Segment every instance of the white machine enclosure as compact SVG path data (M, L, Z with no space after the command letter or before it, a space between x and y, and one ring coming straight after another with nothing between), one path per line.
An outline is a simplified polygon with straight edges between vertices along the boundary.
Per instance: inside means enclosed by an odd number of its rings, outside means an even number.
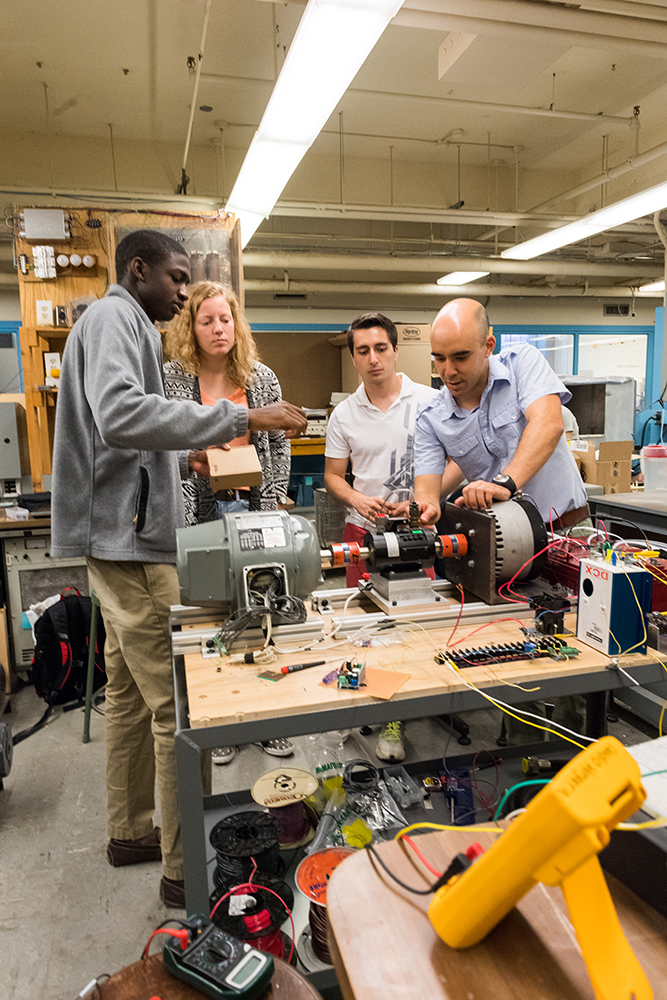
M647 571L635 565L589 558L581 560L577 617L577 639L610 656L630 652L645 653L647 641L646 616L651 607L652 577Z

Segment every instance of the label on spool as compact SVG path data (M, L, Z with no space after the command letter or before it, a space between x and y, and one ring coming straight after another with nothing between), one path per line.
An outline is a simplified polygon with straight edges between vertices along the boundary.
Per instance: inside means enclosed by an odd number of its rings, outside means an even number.
M314 853L304 858L297 868L295 874L295 884L304 896L313 902L326 906L326 894L329 880L331 875L338 865L348 856L357 852L350 848L342 847L332 847Z
M317 778L307 771L294 768L278 768L263 775L252 785L251 794L254 801L263 806L275 808L302 801L317 790L318 784Z

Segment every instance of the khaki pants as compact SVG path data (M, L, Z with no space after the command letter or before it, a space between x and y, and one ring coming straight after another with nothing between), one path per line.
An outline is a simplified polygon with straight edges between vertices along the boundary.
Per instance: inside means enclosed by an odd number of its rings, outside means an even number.
M105 658L108 681L106 689L108 834L112 838L134 840L149 834L153 828L156 776L161 812L163 873L171 879L182 879L183 860L178 809L174 742L175 710L168 625L169 608L180 601L176 570L173 565L101 560L87 557L89 581L99 598L106 631Z

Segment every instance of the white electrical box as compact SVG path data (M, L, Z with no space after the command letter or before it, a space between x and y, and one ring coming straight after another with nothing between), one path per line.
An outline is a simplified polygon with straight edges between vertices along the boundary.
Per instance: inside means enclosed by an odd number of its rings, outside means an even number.
M619 562L613 564L602 559L582 559L580 563L580 574L577 616L577 638L607 655L614 656L629 652L645 653L647 641L646 616L651 609L652 577L647 571L635 565Z
M20 213L21 229L20 235L28 240L67 240L71 237L64 210L54 209L25 209Z

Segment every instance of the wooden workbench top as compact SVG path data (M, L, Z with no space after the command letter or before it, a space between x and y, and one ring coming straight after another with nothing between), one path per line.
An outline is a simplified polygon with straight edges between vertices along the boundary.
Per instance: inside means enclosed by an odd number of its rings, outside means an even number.
M485 689L508 684L523 684L530 692L529 698L539 698L539 681L583 673L596 673L608 666L609 658L573 639L571 643L582 651L576 660L558 661L548 658L466 668L460 678L450 667L435 663L434 654L444 648L453 627L426 630L417 626L400 626L377 636L388 644L363 649L346 642L327 639L309 651L278 656L276 663L266 667L250 664L228 664L225 657L204 659L199 653L184 656L191 727L209 727L357 705L373 704L375 700L364 692L321 687L322 678L346 659L365 660L367 666L405 673L411 676L391 700L399 703L403 699L464 690L466 680ZM515 642L523 638L518 620L491 622L472 635L479 625L460 625L454 637L459 649L493 643ZM257 677L265 669L278 671L282 665L326 659L326 665L310 668L287 676L276 682ZM623 666L645 662L647 658L637 653L622 657ZM573 629L575 617L573 613L566 619ZM398 644L399 633L405 641ZM659 659L652 649L649 655Z
M326 893L329 921L335 940L332 955L345 1000L528 1000L594 1000L594 992L571 925L561 889L537 884L484 940L470 949L454 950L440 940L429 921L426 912L432 897L412 895L390 880L366 852L360 851L346 859L333 873ZM606 875L625 935L650 981L656 1000L667 997L667 921L612 877ZM419 848L437 870L443 871L457 852L463 851L476 839L486 848L496 839L493 834L461 831L431 833L418 837ZM376 846L385 862L398 877L414 887L425 888L434 880L404 845L394 841Z

